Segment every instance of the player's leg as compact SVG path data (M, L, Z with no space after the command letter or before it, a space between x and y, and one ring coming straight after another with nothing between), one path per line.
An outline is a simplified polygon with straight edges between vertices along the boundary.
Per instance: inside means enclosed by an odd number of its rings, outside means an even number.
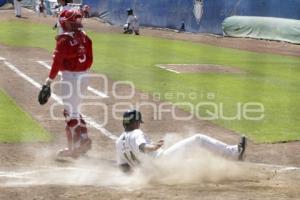
M21 2L19 2L18 5L18 11L20 18L22 14L21 11Z
M15 16L17 16L17 6L16 8L17 4L16 6L17 2L17 0L14 0L13 2L14 6Z
M132 23L130 23L128 29L128 34L132 34L134 32L134 28Z
M134 31L135 35L140 35L139 30L139 28L135 28Z
M136 23L133 28L135 35L140 35L139 29L139 25L140 24Z
M80 146L80 140L81 134L80 125L80 121L77 119L70 119L69 114L68 116L68 111L64 110L64 113L66 120L65 119L66 125L65 129L68 145L68 147L63 150L60 151L58 155L60 156L64 156L76 158L80 155L76 152L75 153L75 149L78 149Z
M85 123L83 119L69 119L70 120L66 120L66 128L65 128L68 145L68 148L66 148L60 151L58 155L60 156L71 157L76 158L83 154L87 153L87 151L91 149L91 145L92 143L89 137L88 136L86 127L83 127L82 123L84 122ZM69 118L67 116L66 119L68 119Z
M37 7L38 17L40 17L42 12L42 10L39 4Z
M58 153L58 157L59 156L73 157L73 136L71 131L71 127L69 127L70 123L70 122L72 119L70 115L73 112L72 109L70 101L71 101L72 90L72 83L70 82L71 78L69 76L68 78L68 73L64 73L63 71L60 84L61 90L61 95L63 102L64 107L63 114L65 118L65 132L67 140L68 147L59 151ZM39 9L39 13L40 15L40 11Z
M132 33L132 29L131 31L130 28L128 24L125 24L124 27L124 32L122 33L127 34L131 34Z
M68 149L72 153L71 157L77 157L87 152L91 147L91 141L88 136L86 124L83 118L81 117L80 112L81 97L80 92L86 88L86 83L82 81L81 83L78 78L80 73L62 72L62 91L64 107L64 115L66 119L66 134L68 142Z
M16 0L14 0L15 14L17 17L21 17L21 2L20 2Z
M63 73L61 87L61 91L64 107L63 116L64 114L65 120L65 125L66 123L65 130L66 137L67 139L68 147L62 150L58 153L59 156L76 158L79 155L75 154L74 149L78 148L80 145L80 119L79 114L78 114L76 105L78 102L76 99L76 93L74 93L74 88L77 86L74 84L74 80L71 77L69 73Z
M92 146L92 142L88 135L88 131L86 125L86 123L82 117L80 115L80 144L78 148L76 148L77 153L81 154L85 154L86 153L90 150Z
M84 154L91 149L92 145L92 142L88 135L88 131L85 120L83 119L82 115L79 114L80 124L79 123L80 129L80 146L75 150L80 154ZM78 98L80 101L81 103L81 99L85 97L86 95L88 84L88 77L86 73L79 73L77 80L77 86ZM80 113L80 110L78 110L78 113Z
M181 153L186 153L192 148L201 148L225 157L233 158L234 159L238 159L241 152L238 145L229 145L218 140L202 134L198 134L191 137L185 139L173 145L161 153L162 156L175 156Z

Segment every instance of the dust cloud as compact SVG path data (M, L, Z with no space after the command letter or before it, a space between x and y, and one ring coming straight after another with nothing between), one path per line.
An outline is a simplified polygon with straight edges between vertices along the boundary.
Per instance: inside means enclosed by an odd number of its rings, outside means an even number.
M148 175L148 181L153 182L170 185L195 183L212 182L216 183L223 181L237 180L241 178L245 170L240 163L220 157L208 151L197 146L189 146L188 148L184 149L180 152L176 152L176 154L171 157L169 156L164 156L160 158L152 160L152 162L147 164L143 165L143 172ZM167 134L164 138L165 142L167 148L178 141L183 139L182 136L175 134Z
M164 184L171 185L210 182L216 182L232 180L238 180L242 175L244 170L239 163L228 160L218 157L207 151L195 147L191 147L185 152L174 157L168 157L143 160L143 164L130 175L122 173L118 168L116 162L112 160L107 160L102 158L101 154L95 151L89 152L88 156L76 160L61 162L54 161L50 162L45 162L50 157L54 157L54 149L44 149L36 152L35 159L31 165L27 167L22 167L15 169L11 169L4 171L0 171L0 186L3 187L45 185L83 185L113 187L128 189L133 189L142 188L154 184ZM167 134L164 138L166 147L167 147L183 138L175 134Z

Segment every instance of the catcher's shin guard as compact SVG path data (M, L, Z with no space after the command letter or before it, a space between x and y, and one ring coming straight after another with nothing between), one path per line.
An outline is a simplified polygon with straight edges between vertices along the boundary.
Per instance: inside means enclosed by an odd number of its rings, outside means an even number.
M62 151L61 151L60 155L65 156L69 156L75 158L79 157L80 155L84 154L89 150L91 149L91 140L89 139L86 124L81 115L79 119L74 119L70 118L70 116L67 110L64 110L64 115L66 119L66 128L65 128L68 144L68 148Z
M68 142L69 147L72 147L69 149L72 149L79 148L81 139L81 129L79 120L75 119L72 119L68 121L66 127L66 131Z
M82 116L80 116L80 125L81 137L80 146L80 150L83 154L87 152L87 151L91 149L91 146L92 142L88 136L88 132L87 130L86 123L82 118Z
M68 148L65 149L60 151L58 154L58 156L67 157L78 158L81 154L79 150L81 145L81 132L80 121L76 119L72 119L68 121L66 121L66 128L65 128L68 144Z
M83 155L88 152L91 148L92 141L88 138L86 139L84 139L80 141L80 145L79 147L74 149L73 152L73 153L75 157L80 157L78 156Z

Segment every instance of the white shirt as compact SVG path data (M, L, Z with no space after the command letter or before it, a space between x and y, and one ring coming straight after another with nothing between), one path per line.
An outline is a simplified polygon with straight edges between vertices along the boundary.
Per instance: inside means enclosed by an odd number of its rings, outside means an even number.
M142 158L146 155L145 153L141 152L139 148L141 144L151 144L151 142L149 138L139 129L135 129L135 130L127 132L122 133L120 137L117 139L116 144L117 158L117 162L119 165L124 164L129 164L130 166L134 166L138 165L141 161L141 157ZM148 155L156 156L155 152L154 154L147 154Z

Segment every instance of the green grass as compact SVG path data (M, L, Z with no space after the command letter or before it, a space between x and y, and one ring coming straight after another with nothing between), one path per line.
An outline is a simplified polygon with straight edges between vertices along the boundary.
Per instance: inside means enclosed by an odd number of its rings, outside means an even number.
M20 108L11 98L6 95L3 90L0 89L0 142L12 143L21 142L49 142L52 138L49 133L48 133L33 119Z
M142 36L136 37L131 35L113 34L101 34L88 31L93 41L95 61L92 68L97 72L102 73L115 80L131 80L137 89L151 93L160 93L162 97L166 94L182 93L188 98L162 98L172 103L186 101L196 106L199 102L212 102L218 105L223 104L223 112L225 116L234 116L237 111L236 105L251 102L261 103L264 107L264 119L256 121L243 119L237 120L225 120L220 118L212 121L214 123L249 137L257 142L271 142L300 140L300 93L300 58L294 57L248 52L181 41L162 39ZM52 52L55 42L53 38L55 33L49 26L22 23L18 22L1 22L0 36L0 43L10 45L45 48ZM157 68L154 64L168 64L188 63L200 63L224 65L238 68L244 71L244 74L177 74ZM199 115L208 116L206 109L199 109ZM215 99L206 99L211 92L215 95ZM196 93L198 98L189 98L190 93ZM211 112L213 107L207 107Z

